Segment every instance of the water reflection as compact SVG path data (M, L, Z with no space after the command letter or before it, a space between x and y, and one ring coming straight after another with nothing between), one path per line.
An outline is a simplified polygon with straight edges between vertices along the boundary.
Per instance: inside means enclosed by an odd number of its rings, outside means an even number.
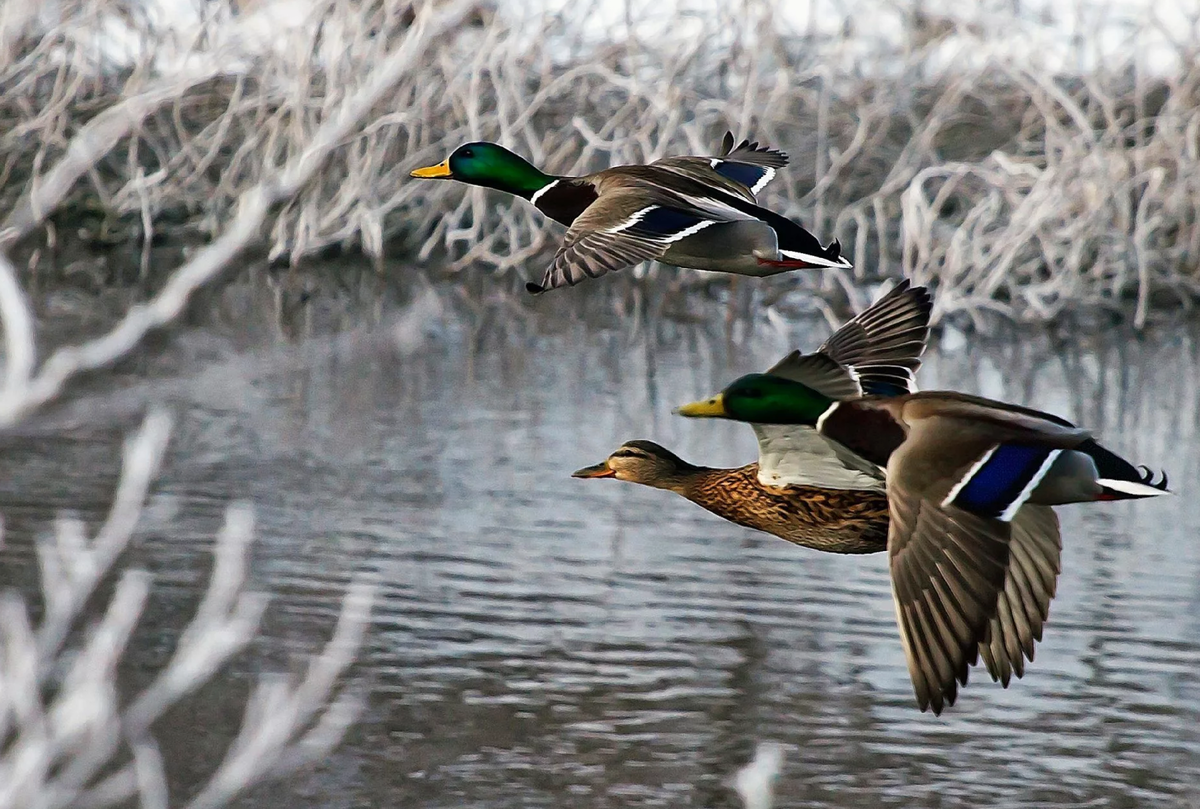
M733 806L727 778L765 738L788 746L780 805L1026 806L1040 804L1179 805L1200 799L1200 511L1197 506L1200 347L1195 329L1166 329L1140 340L1117 329L1049 332L1010 328L988 338L947 333L922 374L925 387L948 386L1047 408L1092 427L1118 452L1167 467L1180 496L1104 507L1063 509L1064 571L1044 642L1026 678L1005 691L978 675L940 720L916 712L892 613L885 559L826 556L727 524L665 492L568 476L632 437L652 438L696 462L737 465L755 456L752 435L735 424L684 421L669 410L828 332L823 322L805 321L786 328L726 321L725 303L647 295L620 286L528 303L376 281L366 290L342 279L280 321L272 302L287 301L266 283L250 282L210 299L212 317L161 344L78 399L4 439L6 467L0 498L7 529L0 580L32 592L35 572L29 539L63 506L96 520L113 486L119 441L146 401L168 401L179 415L170 461L134 559L154 571L158 587L122 676L131 689L162 663L208 576L207 545L229 499L248 498L259 508L256 579L277 594L254 653L165 720L160 731L175 795L188 795L232 738L254 672L293 668L327 636L344 584L356 570L377 572L383 592L370 645L357 670L372 689L370 716L322 768L245 798L246 807Z

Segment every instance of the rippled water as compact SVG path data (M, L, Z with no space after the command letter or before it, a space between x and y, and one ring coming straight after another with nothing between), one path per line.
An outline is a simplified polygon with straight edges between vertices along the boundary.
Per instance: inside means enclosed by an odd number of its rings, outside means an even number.
M916 710L893 617L884 556L825 556L723 522L672 494L609 481L577 481L568 475L632 438L653 438L695 462L734 465L754 458L754 439L738 425L683 421L669 410L798 346L811 349L829 332L822 321L785 328L727 320L725 306L691 300L687 318L668 318L633 299L622 317L589 292L547 295L531 306L442 292L440 309L399 294L382 302L313 302L297 327L279 333L262 297L235 289L210 302L218 313L99 380L72 403L2 439L6 470L0 492L6 530L0 581L34 592L31 540L60 507L95 517L112 491L120 440L147 401L168 402L178 417L172 452L156 497L177 507L174 517L151 518L132 557L155 572L156 591L122 675L130 689L163 663L208 577L210 540L227 501L247 497L259 510L254 577L275 594L261 641L231 669L159 727L174 794L186 795L214 765L236 729L251 679L260 670L294 670L327 636L345 583L355 571L376 571L382 584L373 632L356 673L371 689L369 716L322 766L247 796L239 805L261 807L734 806L728 778L764 739L783 743L787 757L779 788L780 806L1195 806L1200 800L1200 386L1197 330L1167 327L1141 340L1119 329L1011 330L990 338L945 334L922 372L924 387L951 386L1049 409L1095 428L1118 452L1168 470L1179 496L1150 502L1063 508L1064 570L1045 639L1025 678L1004 691L978 670L955 706L939 719Z

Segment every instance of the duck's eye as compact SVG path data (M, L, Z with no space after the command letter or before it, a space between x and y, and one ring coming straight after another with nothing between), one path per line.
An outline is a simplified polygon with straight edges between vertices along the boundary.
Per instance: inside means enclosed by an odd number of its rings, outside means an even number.
M473 151L470 149L465 149L460 153L462 157L468 158L473 157Z
M763 397L763 393L761 389L752 387L744 390L742 394L743 398L754 399L758 399Z

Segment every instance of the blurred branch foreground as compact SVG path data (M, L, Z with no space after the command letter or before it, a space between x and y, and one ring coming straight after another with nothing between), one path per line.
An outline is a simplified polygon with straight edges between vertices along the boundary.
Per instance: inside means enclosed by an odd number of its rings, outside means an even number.
M250 506L231 506L215 546L215 565L209 589L168 664L145 690L131 698L117 693L116 668L145 605L151 580L145 571L113 568L133 536L171 431L165 414L152 413L127 445L121 479L108 518L91 540L83 523L65 514L57 521L52 538L38 541L43 610L36 628L22 596L11 591L0 596L0 808L125 806L134 797L143 808L170 806L163 763L152 732L153 724L175 703L198 688L255 637L267 598L246 590L246 547L252 536L253 518ZM131 309L112 331L83 344L60 349L38 367L33 314L15 269L4 253L60 208L82 175L96 172L98 163L120 140L130 138L151 111L178 95L159 86L125 94L82 126L46 172L31 179L0 231L0 313L4 324L5 362L0 398L0 425L9 426L56 397L74 376L114 362L134 348L150 329L173 321L196 289L212 280L260 231L273 206L289 200L323 166L330 153L414 62L428 42L460 18L466 5L412 19L412 35L378 63L374 72L314 131L302 149L240 191L236 211L221 235L176 272L148 304ZM241 731L211 779L185 804L189 807L218 807L263 778L276 777L322 757L336 744L362 708L357 694L336 688L339 679L354 658L369 620L371 588L361 581L350 586L333 638L298 683L264 675L249 699ZM113 576L115 588L98 622L87 608L98 587ZM0 9L0 33L10 34L13 6ZM42 52L34 62L54 59L55 53Z
M116 668L145 605L151 580L142 570L119 570L112 596L97 621L84 608L131 539L168 441L169 421L163 413L152 413L126 446L121 479L107 520L90 540L82 523L63 515L50 538L38 542L44 608L40 624L34 628L24 601L12 592L0 597L0 740L0 808L125 806L135 796L142 808L169 806L165 772L151 726L173 705L199 687L254 638L267 600L264 594L246 591L246 550L254 528L250 508L231 505L214 549L215 565L207 593L165 667L141 693L124 700L116 691ZM281 677L263 676L250 696L240 732L216 772L185 806L217 808L257 781L292 771L327 754L358 714L362 704L356 692L336 691L336 682L354 658L369 620L371 589L361 582L351 585L332 639L298 684ZM86 623L91 626L76 646L67 642L73 631Z
M559 234L528 207L476 190L407 180L407 169L439 159L466 139L497 139L552 171L571 173L678 152L707 153L725 128L790 150L794 164L772 187L768 201L799 217L825 238L839 235L856 262L859 279L905 273L939 286L938 313L994 310L1024 320L1047 319L1067 308L1135 302L1139 326L1155 306L1190 304L1200 292L1200 11L1166 0L1138 0L1127 7L1085 2L1024 12L1011 3L895 5L878 0L801 7L777 0L742 3L583 3L557 15L498 0L412 2L408 0L211 0L193 5L152 0L83 0L51 6L7 3L0 12L0 198L8 244L20 238L35 260L65 231L86 230L100 244L175 234L212 240L227 229L247 193L307 152L351 96L378 79L388 56L407 48L415 54L374 103L341 132L321 166L275 204L265 222L271 256L297 259L336 245L377 257L392 249L449 257L451 270L471 266L508 271L547 251Z

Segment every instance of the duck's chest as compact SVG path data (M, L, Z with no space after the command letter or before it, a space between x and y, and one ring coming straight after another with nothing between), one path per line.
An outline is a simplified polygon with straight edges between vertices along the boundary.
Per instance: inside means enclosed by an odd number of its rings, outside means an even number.
M817 422L818 432L823 436L836 442L865 460L880 467L886 467L891 454L902 444L906 436L904 428L886 411L865 406L853 401L845 401L833 405Z
M569 227L579 215L597 199L597 192L592 185L585 183L577 183L566 180L556 180L532 195L529 200L546 216Z

